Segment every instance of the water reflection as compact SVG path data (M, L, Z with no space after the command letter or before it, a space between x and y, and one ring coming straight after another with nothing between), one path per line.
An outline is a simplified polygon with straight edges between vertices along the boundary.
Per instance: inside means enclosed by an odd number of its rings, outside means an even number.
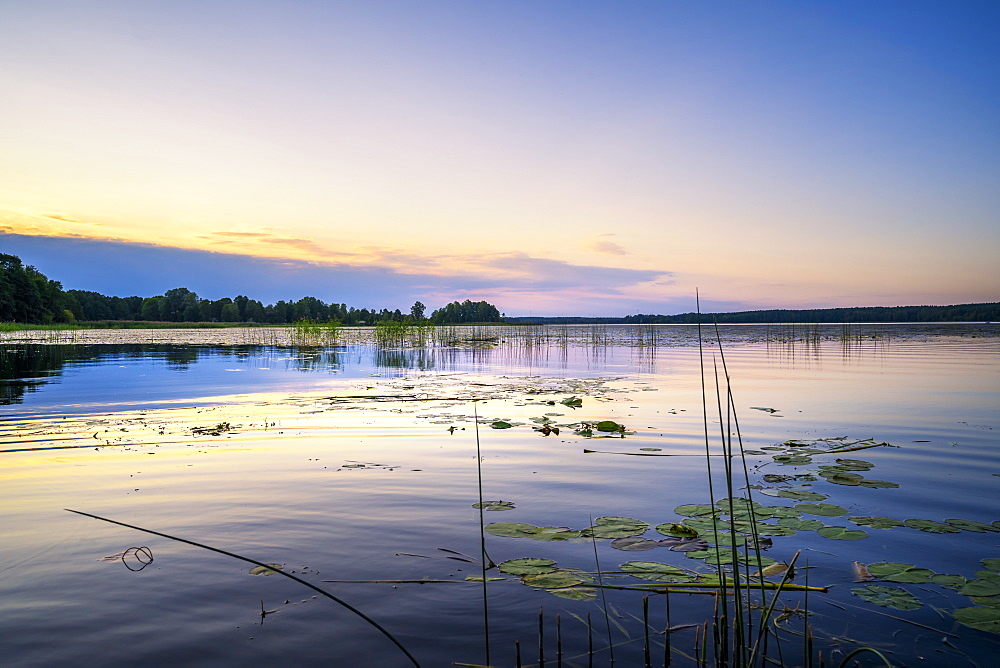
M398 375L409 371L445 371L480 370L495 366L525 370L541 368L599 372L624 362L640 373L655 373L660 350L667 348L692 347L700 344L709 348L763 344L770 358L786 366L817 365L835 348L843 362L884 353L893 342L945 336L975 338L1000 336L1000 326L993 324L848 324L838 325L799 324L706 326L678 325L562 325L414 327L393 338L380 337L373 328L346 328L337 332L337 341L321 345L287 344L288 332L280 329L184 330L153 330L138 334L116 330L79 330L66 340L49 333L18 332L19 339L0 337L0 404L22 403L26 394L35 392L58 379L67 367L160 362L172 371L187 372L206 358L238 361L241 370L266 368L282 359L286 371L340 373L346 369L368 367ZM168 342L120 343L144 337L165 337ZM199 343L180 344L185 336Z

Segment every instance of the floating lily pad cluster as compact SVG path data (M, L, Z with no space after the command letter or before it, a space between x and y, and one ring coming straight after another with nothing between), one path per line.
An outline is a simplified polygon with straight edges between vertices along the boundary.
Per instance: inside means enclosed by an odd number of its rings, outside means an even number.
M556 562L548 559L534 558L521 558L507 561L500 564L498 568L502 573L518 577L526 585L546 590L555 595L576 600L593 600L596 596L594 589L584 586L593 583L593 578L587 573L574 569L564 569L556 567Z
M957 609L952 613L956 620L967 626L991 633L1000 633L1000 558L988 558L981 561L984 569L977 571L973 580L960 575L942 574L910 564L895 562L883 562L871 564L862 569L866 576L886 581L908 584L934 584L955 590L970 599L974 606ZM917 609L923 605L922 601L915 595L900 588L881 585L868 585L851 589L854 595L878 606L906 610Z

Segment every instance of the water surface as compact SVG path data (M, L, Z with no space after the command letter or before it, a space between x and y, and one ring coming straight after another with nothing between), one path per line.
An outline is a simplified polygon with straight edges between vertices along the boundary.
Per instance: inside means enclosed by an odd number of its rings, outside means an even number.
M800 549L800 577L830 589L808 600L818 644L833 660L862 645L875 646L901 664L989 664L999 636L958 624L949 611L973 605L969 597L932 583L874 582L912 592L924 606L907 611L876 607L854 595L852 563L900 562L974 579L983 559L1000 557L999 533L969 531L937 534L906 527L879 529L855 525L847 517L998 521L1000 338L990 325L854 327L723 327L718 335L707 329L703 356L691 327L448 328L377 346L370 330L344 330L337 341L292 341L287 330L178 330L5 335L1 345L0 497L3 564L0 568L0 649L6 665L127 665L138 661L200 665L408 665L401 652L361 619L284 577L248 575L251 565L183 544L67 513L72 508L205 543L283 567L347 600L386 627L425 665L484 662L482 585L463 581L481 569L460 555L480 556L476 425L481 449L483 497L514 502L514 510L483 513L485 520L582 529L601 516L626 516L654 525L683 520L674 507L708 501L701 378L708 383L708 429L713 449L736 424L716 408L715 377L731 376L738 427L745 449L756 501L793 507L796 500L767 495L783 489L817 491L848 514L818 520L867 532L862 540L833 540L805 530L775 538L767 556L786 561ZM545 610L550 661L555 657L554 615L560 615L567 658L586 650L586 614L605 622L601 601L568 601L510 578L487 586L493 664L514 666L514 644L537 646L538 610ZM882 489L834 484L825 479L767 484L763 476L792 476L834 464L835 455L816 454L808 465L776 463L777 444L835 439L888 444L845 455L873 465L863 476L899 485ZM495 562L526 557L548 558L567 568L596 571L594 545L587 539L551 542L486 535L486 551ZM618 665L642 665L641 595L609 590ZM690 652L696 625L712 615L709 597L671 596L672 643ZM602 571L632 560L659 561L706 573L713 567L665 548L627 553L602 540L595 546ZM626 438L586 438L575 428L601 420L614 420L626 426ZM155 561L136 573L110 557L135 546L148 546ZM325 582L326 580L450 580L433 584ZM653 596L653 625L666 625L662 598ZM558 435L535 431L547 421L561 429ZM578 409L558 403L574 395L583 401ZM489 428L496 419L515 425L509 429Z

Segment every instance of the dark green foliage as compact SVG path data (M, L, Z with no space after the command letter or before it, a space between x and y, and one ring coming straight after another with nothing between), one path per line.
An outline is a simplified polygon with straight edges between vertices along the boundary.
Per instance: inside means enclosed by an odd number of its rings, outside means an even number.
M76 318L71 308L72 304L63 291L60 282L49 280L32 266L24 266L19 257L0 253L0 321L47 324L61 322L71 322Z
M449 324L472 323L500 322L502 317L498 309L494 306L485 301L473 302L468 299L463 302L455 301L440 309L435 310L429 319L435 324Z
M25 266L17 256L0 254L0 321L33 324L112 321L253 323L261 324L322 323L336 322L345 325L373 325L387 322L410 323L424 320L425 305L417 300L406 315L398 309L357 309L342 303L327 303L308 295L296 301L282 301L267 306L244 295L216 300L203 299L187 288L179 287L166 291L163 295L146 297L120 297L80 290L63 290L59 282L49 280L34 268ZM469 322L495 322L501 319L498 309L485 302L466 302L456 302L434 312L431 320L436 323Z

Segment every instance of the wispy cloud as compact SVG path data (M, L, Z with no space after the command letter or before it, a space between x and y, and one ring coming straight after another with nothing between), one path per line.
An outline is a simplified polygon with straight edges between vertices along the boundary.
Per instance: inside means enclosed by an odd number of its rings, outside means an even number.
M626 255L631 254L625 248L607 238L615 235L612 234L601 234L583 244L584 248L593 252L612 255Z

